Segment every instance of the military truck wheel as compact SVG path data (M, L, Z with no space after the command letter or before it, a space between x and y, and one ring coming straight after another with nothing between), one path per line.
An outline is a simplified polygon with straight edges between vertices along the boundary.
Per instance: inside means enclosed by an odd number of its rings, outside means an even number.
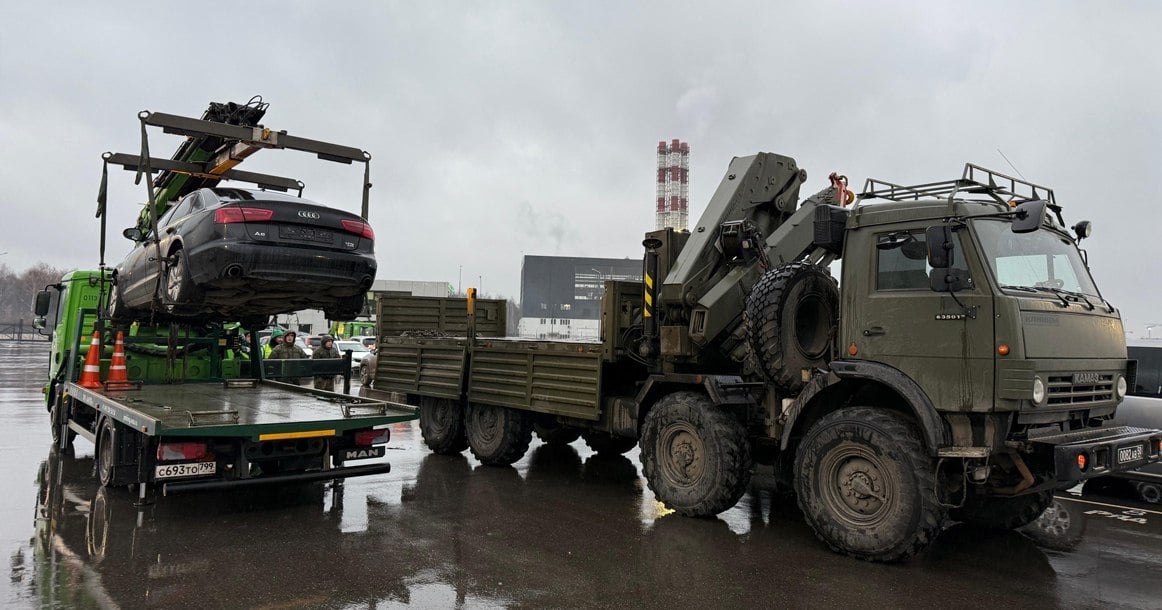
M823 367L829 362L837 327L839 306L837 285L827 271L819 266L805 263L788 263L769 271L757 282L747 300L744 315L750 361L762 375L790 394L797 391L804 385L802 370Z
M675 392L660 399L646 417L641 438L641 460L646 481L657 499L680 515L698 517L712 516L728 509L738 502L749 484L752 464L745 427L732 413L715 407L705 395L695 392Z
M556 446L561 446L570 444L581 437L581 430L571 427L565 426L555 422L549 423L539 422L533 424L533 430L537 436L546 444Z
M586 443L596 454L605 456L612 455L622 455L630 451L637 446L637 439L626 437L612 435L606 432L598 431L586 431L581 433Z
M939 532L945 513L936 496L935 463L926 453L913 426L896 413L869 407L848 407L825 416L808 430L797 451L795 465L795 488L801 510L818 537L834 551L862 559L876 561L899 561L910 557L927 546Z
M470 404L467 410L466 422L468 443L472 453L483 464L493 466L507 466L523 457L531 443L532 427L529 418L519 411L502 407L479 404Z
M459 404L452 400L425 396L420 399L419 420L422 438L429 449L435 453L447 455L459 454L468 447L463 410Z
M950 510L949 515L951 519L982 528L1008 530L1018 528L1033 522L1049 507L1053 500L1053 490L1013 497L994 497L971 495L967 497L963 506Z

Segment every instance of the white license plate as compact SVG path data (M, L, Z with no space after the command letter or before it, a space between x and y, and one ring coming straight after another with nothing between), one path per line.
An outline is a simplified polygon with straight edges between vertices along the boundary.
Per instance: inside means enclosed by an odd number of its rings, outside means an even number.
M1143 446L1138 446L1119 448L1118 451L1118 463L1120 464L1140 460L1143 458Z
M159 465L155 466L155 479L175 478L207 475L216 473L216 462L211 461L209 462L183 463L181 464Z

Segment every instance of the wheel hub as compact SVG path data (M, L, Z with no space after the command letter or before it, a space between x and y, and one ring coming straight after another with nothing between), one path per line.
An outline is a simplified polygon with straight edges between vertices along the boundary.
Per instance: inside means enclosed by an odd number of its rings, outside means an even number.
M881 479L882 475L876 465L863 458L852 458L844 462L838 470L836 480L841 490L840 497L844 504L850 509L861 515L871 515L882 509L887 501L887 496Z
M704 468L704 448L700 438L685 426L676 426L665 434L662 446L666 449L660 454L667 458L662 466L669 479L674 482L681 485L690 485L697 481L702 475Z

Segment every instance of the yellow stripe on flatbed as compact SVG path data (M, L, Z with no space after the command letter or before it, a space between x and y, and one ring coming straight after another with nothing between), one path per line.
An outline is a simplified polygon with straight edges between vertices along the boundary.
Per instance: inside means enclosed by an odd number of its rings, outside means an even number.
M295 432L260 434L259 441L293 439L332 436L336 435L336 430L331 429L327 430L322 430Z

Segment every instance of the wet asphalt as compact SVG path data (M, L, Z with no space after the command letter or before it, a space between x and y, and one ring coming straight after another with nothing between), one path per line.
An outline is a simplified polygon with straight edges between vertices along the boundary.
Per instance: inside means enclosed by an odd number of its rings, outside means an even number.
M163 497L141 508L126 489L100 490L92 476L92 445L79 438L72 456L52 452L40 389L46 369L47 345L0 342L0 548L8 557L10 575L0 579L0 602L4 607L319 608L573 608L939 607L948 608L1162 608L1162 507L1116 497L1061 494L1040 525L1022 533L984 531L955 523L945 530L932 548L903 565L878 565L837 556L818 542L795 508L761 473L739 504L714 520L688 519L668 514L644 485L636 451L613 460L592 455L581 441L560 450L537 444L512 468L483 467L470 457L436 456L424 449L414 422L395 425L387 457L393 472L332 485L312 484L281 488Z

